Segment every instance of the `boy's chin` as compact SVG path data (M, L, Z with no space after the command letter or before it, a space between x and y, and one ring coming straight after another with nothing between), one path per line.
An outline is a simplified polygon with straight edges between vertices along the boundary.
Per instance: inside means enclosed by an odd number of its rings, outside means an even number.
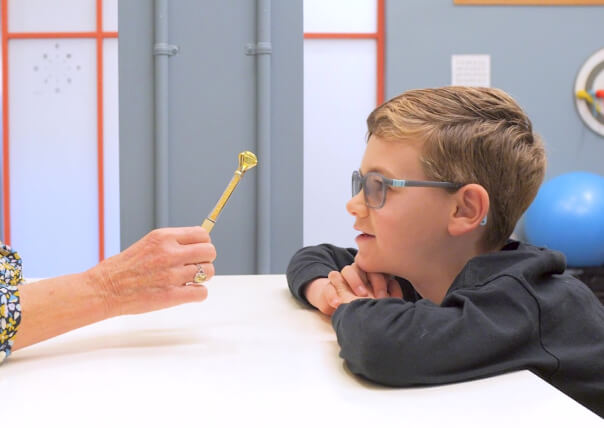
M391 271L393 266L387 266L383 260L378 260L375 256L365 257L363 255L359 250L355 258L355 262L358 267L363 271L367 273L378 273L390 275L398 275Z
M366 257L359 251L355 258L355 263L362 271L367 272L381 272L380 265L377 261L372 259L372 257Z

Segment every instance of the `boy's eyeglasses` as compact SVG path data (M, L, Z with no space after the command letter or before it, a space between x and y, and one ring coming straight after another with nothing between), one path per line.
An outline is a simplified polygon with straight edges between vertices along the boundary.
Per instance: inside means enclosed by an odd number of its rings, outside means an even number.
M352 176L352 197L356 196L361 190L364 190L364 195L365 203L368 207L378 209L382 207L385 203L387 191L388 187L431 187L451 189L460 189L462 185L449 182L425 181L421 181L394 179L388 178L376 172L369 172L363 176L359 171L353 171Z

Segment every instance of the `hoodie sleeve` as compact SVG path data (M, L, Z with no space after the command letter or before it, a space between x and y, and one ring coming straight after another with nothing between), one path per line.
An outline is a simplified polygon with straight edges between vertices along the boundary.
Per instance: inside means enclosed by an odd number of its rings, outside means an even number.
M327 277L329 273L334 270L340 271L343 267L353 263L357 250L352 248L343 248L334 246L330 244L321 244L321 245L305 247L297 251L290 261L286 273L289 288L292 294L299 300L304 303L309 304L305 297L303 292L306 285L313 280L318 278Z
M502 277L481 287L458 290L449 294L440 306L425 299L412 303L404 300L390 298L378 300L360 299L340 306L334 314L332 320L341 349L340 356L346 361L352 372L379 383L395 386L427 385L461 381L498 374L513 370L533 367L538 363L541 369L551 373L555 372L557 360L542 349L539 338L539 321L537 304L520 282L510 277Z

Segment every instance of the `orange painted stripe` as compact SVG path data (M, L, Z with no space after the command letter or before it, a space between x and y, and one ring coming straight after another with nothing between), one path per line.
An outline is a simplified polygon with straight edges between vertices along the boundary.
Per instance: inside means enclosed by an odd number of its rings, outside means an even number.
M9 102L9 87L8 82L9 78L8 69L8 25L7 21L8 13L8 9L7 0L2 0L1 7L2 43L2 74L3 78L2 87L2 96L3 154L3 220L4 240L6 244L10 245L11 238L10 229L10 178L9 169L10 165L9 158Z
M304 33L304 38L307 39L378 39L378 33Z
M96 40L97 46L97 153L98 195L99 253L99 261L104 260L104 248L105 244L104 229L105 224L104 215L104 140L103 91L103 43L104 39L102 35L102 0L96 0L97 28Z
M377 105L381 105L384 101L385 89L385 0L377 0L377 35L378 33L377 42L377 68L376 72L377 76Z
M100 36L106 38L114 38L118 37L118 32L26 32L28 33L20 32L13 33L8 33L8 39L31 39L64 38L96 38Z
M384 102L385 92L385 0L377 0L377 33L304 33L304 39L375 39L377 44L376 49L376 104L379 105Z

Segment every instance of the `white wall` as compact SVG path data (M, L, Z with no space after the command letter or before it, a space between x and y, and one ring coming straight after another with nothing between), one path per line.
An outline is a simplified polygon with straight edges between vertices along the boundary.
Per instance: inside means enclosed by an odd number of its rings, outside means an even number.
M327 242L343 246L354 246L353 218L346 212L345 205L351 195L351 172L358 168L365 148L366 118L376 104L376 65L377 45L375 39L308 39L304 40L304 189L303 244L310 245ZM304 0L304 33L375 33L377 29L377 0Z

